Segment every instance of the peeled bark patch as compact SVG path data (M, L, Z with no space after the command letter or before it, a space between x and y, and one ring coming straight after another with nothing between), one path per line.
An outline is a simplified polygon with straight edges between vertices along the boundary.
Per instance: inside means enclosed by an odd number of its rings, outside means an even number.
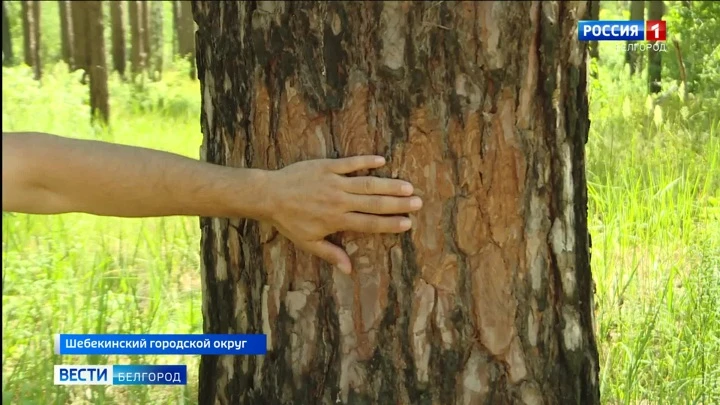
M583 150L588 128L584 46L577 42L576 24L585 9L582 3L544 2L400 2L193 2L197 25L197 62L203 97L204 158L217 164L274 169L305 159L375 153L388 157L388 165L371 174L410 180L424 200L424 208L413 216L415 229L403 235L367 235L344 233L333 238L349 252L355 271L350 275L338 274L319 260L299 250L269 226L251 221L201 219L205 332L212 333L240 332L268 334L268 355L260 357L202 358L199 402L211 404L506 404L599 404L598 360L592 327L592 301Z

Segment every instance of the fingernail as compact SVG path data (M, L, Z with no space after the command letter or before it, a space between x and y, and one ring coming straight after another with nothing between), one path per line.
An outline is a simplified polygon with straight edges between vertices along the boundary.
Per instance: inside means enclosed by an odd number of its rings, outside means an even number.
M375 156L375 162L380 165L384 165L386 161L384 157L377 156L376 158Z
M401 192L404 194L411 194L413 191L413 186L410 184L404 184L401 188Z
M406 229L410 229L412 225L412 221L409 218L405 218L401 220L400 224L402 228Z
M351 270L349 266L350 265L344 264L346 263L342 263L338 265L338 269L342 272L346 274L349 274Z
M411 208L417 209L422 207L422 201L419 197L415 197L411 199L410 204Z

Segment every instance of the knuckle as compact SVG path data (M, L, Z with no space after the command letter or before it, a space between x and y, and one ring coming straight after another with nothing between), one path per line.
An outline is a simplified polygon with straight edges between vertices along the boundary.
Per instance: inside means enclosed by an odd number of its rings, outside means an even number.
M373 178L369 177L365 177L362 181L362 189L365 194L372 194L374 187L374 183Z

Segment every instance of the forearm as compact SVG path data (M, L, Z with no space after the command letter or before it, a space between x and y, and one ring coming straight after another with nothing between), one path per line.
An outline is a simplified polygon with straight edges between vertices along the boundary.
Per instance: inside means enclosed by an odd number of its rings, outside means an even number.
M77 212L120 217L141 217L182 215L220 217L246 217L260 219L265 215L268 201L264 197L266 172L253 169L239 169L210 164L167 152L101 142L70 139L45 134L26 133L22 134L3 134L3 210L42 214Z

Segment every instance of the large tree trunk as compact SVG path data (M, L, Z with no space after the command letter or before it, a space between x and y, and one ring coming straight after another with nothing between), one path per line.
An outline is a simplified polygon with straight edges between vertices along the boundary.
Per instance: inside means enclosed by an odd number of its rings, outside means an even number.
M590 268L584 148L588 133L585 47L577 41L577 19L585 14L586 2L334 2L272 2L198 1L193 3L198 30L197 58L202 97L203 159L220 165L274 169L305 159L375 153L387 156L389 165L375 174L412 181L425 206L414 218L414 230L404 235L341 234L334 240L349 250L355 272L346 276L299 250L270 227L250 220L202 218L202 279L205 333L267 333L267 356L204 356L200 364L200 404L599 404L598 357L593 328L593 285Z
M83 31L75 31L75 36L81 36L89 39L84 41L85 49L79 50L78 54L84 55L85 59L77 62L85 69L90 81L90 97L91 119L100 118L105 124L109 120L109 107L107 78L108 80L104 43L103 20L102 1L73 1L73 16L76 21L75 27L82 27Z
M639 60L642 56L642 54L638 52L635 46L632 46L638 41L627 41L625 57L625 61L630 67L630 73L635 74L639 64ZM630 3L630 20L645 20L644 10L644 0L632 0Z
M124 76L126 67L126 54L125 31L123 12L123 1L110 1L111 35L113 68L122 76Z
M85 77L89 72L89 56L88 52L90 39L87 35L88 31L86 9L83 1L72 1L70 7L72 18L73 44L73 57L74 63L72 67L73 70L81 69L85 72L83 75L83 83L85 83Z
M150 2L149 11L149 31L150 51L151 59L149 64L150 68L149 70L151 78L154 80L161 80L162 74L164 57L163 52L164 41L163 30L163 14L164 2L158 1Z
M74 63L73 58L73 42L72 21L71 2L67 0L59 0L58 3L61 37L61 53L62 59L71 69Z
M128 0L128 11L131 35L131 70L133 81L138 74L141 74L144 68L144 53L142 37L143 33L143 30L141 22L141 11L140 1L134 0Z
M195 63L195 26L192 14L192 5L191 1L179 1L177 32L178 38L178 54L190 62L190 78L194 80L196 78Z
M36 80L40 80L42 73L42 62L40 58L40 42L41 38L40 31L40 10L41 6L39 1L35 0L22 0L21 5L23 20L24 48L24 60L27 65L33 68L34 76Z
M2 6L2 38L3 66L10 66L14 64L14 55L12 46L12 42L10 26L6 4L3 1Z
M660 51L652 49L652 46L648 46L648 85L650 93L660 93L661 87L662 55ZM664 13L664 2L661 0L650 0L648 7L648 20L662 20ZM651 45L655 43L655 41L653 41L648 43Z

